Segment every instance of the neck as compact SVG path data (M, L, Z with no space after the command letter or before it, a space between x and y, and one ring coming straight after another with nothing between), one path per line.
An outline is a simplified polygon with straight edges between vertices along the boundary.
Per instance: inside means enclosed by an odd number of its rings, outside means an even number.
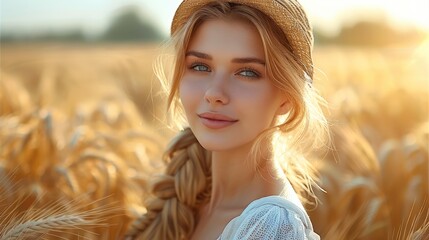
M266 154L260 159L256 159L261 163L257 168L248 155L251 147L242 150L223 152L212 152L212 192L210 201L208 206L209 210L222 209L242 209L254 200L266 196L279 194L283 190L284 180L278 172L279 168L275 163L270 154Z

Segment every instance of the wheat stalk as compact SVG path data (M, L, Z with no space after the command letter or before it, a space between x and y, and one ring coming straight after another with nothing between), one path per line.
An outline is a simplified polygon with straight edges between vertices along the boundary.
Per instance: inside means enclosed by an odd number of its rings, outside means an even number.
M88 225L90 222L84 219L78 215L60 215L56 216L52 216L35 220L31 220L14 226L10 229L6 231L3 235L1 239L4 240L9 240L18 239L18 237L26 236L30 236L33 234L38 234L47 232L56 229L69 229L74 228L80 225Z

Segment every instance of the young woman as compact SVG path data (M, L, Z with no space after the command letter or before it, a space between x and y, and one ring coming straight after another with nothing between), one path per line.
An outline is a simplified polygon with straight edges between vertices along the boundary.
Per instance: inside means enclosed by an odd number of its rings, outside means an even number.
M127 235L128 239L319 239L300 200L301 194L310 189L312 173L307 160L298 153L316 146L322 142L326 127L326 121L319 108L319 100L311 81L313 70L311 54L313 40L310 26L302 8L296 0L232 0L228 1L198 0L184 0L177 10L172 25L172 42L175 48L175 59L168 101L170 109L178 116L185 115L188 126L172 142L165 155L167 163L166 171L153 186L154 199L147 205L147 213L135 221Z

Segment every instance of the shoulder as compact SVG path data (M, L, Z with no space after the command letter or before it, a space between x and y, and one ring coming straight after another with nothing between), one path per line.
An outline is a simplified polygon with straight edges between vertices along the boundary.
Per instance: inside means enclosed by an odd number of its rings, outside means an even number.
M276 196L269 196L254 201L245 209L241 215L231 221L226 227L221 235L220 239L274 239L290 240L299 239L320 239L318 235L313 232L312 225L308 216L303 208L295 203L288 200L282 197Z

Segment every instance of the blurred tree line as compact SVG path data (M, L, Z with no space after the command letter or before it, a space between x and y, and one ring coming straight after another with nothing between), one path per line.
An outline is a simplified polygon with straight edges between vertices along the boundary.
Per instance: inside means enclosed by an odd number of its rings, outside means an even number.
M361 21L349 26L343 26L340 32L335 36L330 37L316 30L314 32L316 44L321 45L330 44L358 46L381 47L395 45L415 45L423 42L428 34L423 31L412 27L402 30L398 30L390 26L388 22L380 21Z
M80 29L75 29L60 33L56 32L50 32L37 35L16 35L5 33L0 36L1 43L28 42L66 42L79 43L122 42L156 42L164 40L168 37L161 33L157 27L141 18L136 8L128 8L112 19L110 26L101 34L94 38L90 38ZM315 41L317 45L335 44L340 45L363 46L378 47L394 45L414 45L419 43L424 40L426 33L416 28L410 28L401 31L390 26L387 22L379 21L362 21L350 26L344 26L338 34L334 36L329 36L315 29Z
M118 15L113 18L109 27L101 34L94 38L90 38L80 29L75 29L68 31L59 33L57 32L51 32L34 35L26 35L2 34L0 39L2 43L15 42L93 42L97 43L104 42L153 42L160 41L166 38L157 28L157 27L147 21L143 20L135 7L131 7L124 10Z

